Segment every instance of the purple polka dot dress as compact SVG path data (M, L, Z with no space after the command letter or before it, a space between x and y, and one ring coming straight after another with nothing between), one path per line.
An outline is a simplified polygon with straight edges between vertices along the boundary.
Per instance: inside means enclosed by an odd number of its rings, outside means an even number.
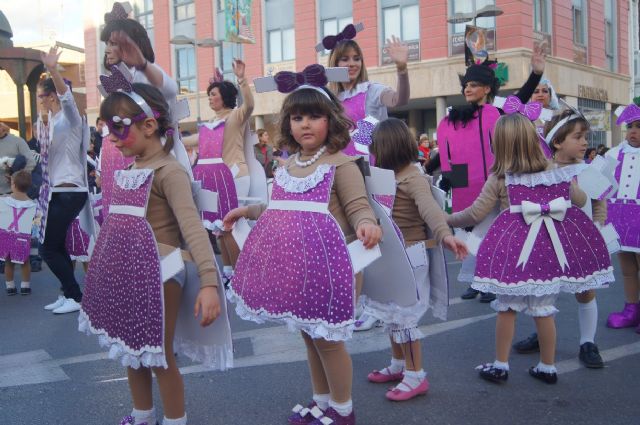
M23 264L29 261L32 224L36 209L36 203L33 201L20 201L8 196L0 198L0 260L14 263Z
M120 151L116 148L115 144L105 139L105 143L103 143L100 154L100 173L101 183L102 203L103 207L100 211L100 217L98 221L101 225L104 221L108 213L108 208L110 204L113 190L115 172L126 168L134 161L134 157L124 157Z
M90 236L81 227L79 218L76 218L71 224L67 232L65 244L66 249L71 259L83 262L89 262L89 250Z
M283 166L276 171L271 200L268 208L261 216L249 235L238 260L228 296L236 305L236 311L242 318L260 323L269 320L286 323L291 330L303 330L312 337L338 341L350 338L354 321L354 274L345 239L337 221L327 210L336 167L323 163L310 175L304 178L292 177Z
M206 124L199 127L199 157L196 165L193 169L194 179L202 182L202 188L213 192L217 192L218 196L218 212L203 212L203 219L212 222L218 219L222 219L227 213L233 209L238 207L238 200L233 176L229 168L222 160L222 152L224 140L224 120L211 128Z
M610 259L605 242L597 228L585 213L570 203L570 183L580 169L571 166L538 173L505 176L511 208L501 212L491 226L478 251L476 269L472 287L481 291L509 295L529 295L540 296L559 293L560 291L576 293L599 287L614 281Z
M163 289L158 250L152 229L145 217L153 176L153 170L148 169L116 170L109 214L101 229L85 279L86 283L79 320L79 330L99 336L100 345L109 348L110 358L121 359L122 365L133 367L167 367L164 351L164 310Z

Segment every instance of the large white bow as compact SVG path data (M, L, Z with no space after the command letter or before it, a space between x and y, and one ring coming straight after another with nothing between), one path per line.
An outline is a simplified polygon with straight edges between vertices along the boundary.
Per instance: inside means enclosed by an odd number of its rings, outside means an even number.
M555 227L553 221L563 221L565 217L567 209L571 206L571 202L561 197L559 197L546 204L538 204L527 201L523 201L520 206L512 206L510 210L514 212L522 213L524 220L530 227L527 237L523 245L521 253L516 266L522 265L523 270L527 263L540 230L542 223L544 223L550 236L555 253L563 272L568 263L566 256Z

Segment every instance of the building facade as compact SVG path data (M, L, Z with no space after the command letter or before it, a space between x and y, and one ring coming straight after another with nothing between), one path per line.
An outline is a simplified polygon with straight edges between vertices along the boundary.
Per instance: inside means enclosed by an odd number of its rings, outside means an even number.
M148 30L155 49L157 63L178 81L183 96L189 99L193 115L182 123L185 129L194 129L198 101L202 119L212 119L205 91L215 67L220 67L227 78L232 79L231 62L234 57L242 58L247 64L247 75L250 79L284 70L300 70L310 63L327 63L327 52L315 53L314 46L327 34L334 34L348 23L363 23L365 28L356 38L362 49L370 79L394 87L396 83L395 67L388 63L383 41L394 34L407 43L410 49L409 73L411 86L411 98L408 105L392 111L392 115L403 118L416 133L433 133L447 106L463 103L458 76L465 68L463 51L465 24L448 23L447 18L457 13L475 14L488 6L495 6L504 12L496 17L476 17L474 25L486 28L495 49L489 54L508 66L508 80L503 88L505 92L516 90L528 77L533 43L537 40L546 40L549 55L545 74L552 81L557 92L569 103L582 109L593 122L590 144L617 144L621 133L612 122L612 112L619 104L627 104L632 97L635 53L631 53L632 26L628 18L634 6L637 14L637 0L292 0L253 0L251 29L256 39L256 44L236 44L224 42L220 48L193 45L206 38L222 39L224 35L224 0L135 0L134 15ZM103 12L110 10L112 1L97 1L85 29L87 100L90 114L96 114L100 99L98 91L94 90L101 67L104 45L98 39ZM256 95L255 127L273 127L282 99L282 95L271 93ZM171 44L171 40L180 34L194 41L189 45Z

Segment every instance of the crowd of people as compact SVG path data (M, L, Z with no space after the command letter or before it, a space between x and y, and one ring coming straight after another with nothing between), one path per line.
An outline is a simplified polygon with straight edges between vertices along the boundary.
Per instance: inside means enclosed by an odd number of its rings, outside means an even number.
M458 280L470 285L463 298L490 302L496 314L495 360L477 366L480 378L496 383L506 383L517 312L533 317L538 333L513 345L517 352L540 351L540 361L528 371L532 377L551 385L557 383L555 305L560 292L574 293L578 304L580 359L587 368L604 367L595 339L598 316L596 291L614 282L610 253L618 251L626 297L624 310L608 315L609 328L640 327L640 244L639 205L640 107L632 104L621 110L617 125L626 125L626 139L610 151L598 148L599 159L586 147L589 123L579 111L563 103L544 74L545 58L542 46L534 46L529 78L517 92L501 98L492 60L470 65L459 79L466 105L451 108L433 136L416 137L402 120L388 117L388 109L407 104L410 96L407 46L394 37L387 41L387 52L398 72L395 89L369 80L363 52L355 39L364 26L351 24L335 37L326 37L316 48L330 50L328 70L312 63L299 73L283 72L254 80L255 90L286 93L275 134L249 128L255 101L241 59L233 60L235 83L215 75L206 91L216 119L199 124L196 135L181 134L178 122L183 113L175 80L157 65L146 30L129 16L126 4L115 3L102 31L107 74L100 77L103 100L93 134L74 102L71 86L59 75L57 48L41 55L49 76L37 86L41 115L36 131L39 155L0 125L0 149L7 178L0 183L0 212L9 218L1 231L7 295L18 294L13 264L23 264L19 294L29 295L29 243L34 222L42 256L60 283L61 295L45 308L59 314L79 311L79 331L98 337L99 343L126 367L133 408L120 424L147 425L158 424L152 396L152 374L157 377L166 425L186 425L185 388L175 358L177 352L220 371L234 365L227 300L243 320L280 322L301 335L310 369L310 399L297 404L288 415L289 425L351 425L357 423L352 400L353 367L345 341L379 323L389 335L391 362L367 375L371 383L394 383L385 396L392 401L404 401L428 393L429 385L423 362L419 322L427 311L444 320L450 297L444 249L463 262ZM74 259L89 260L82 292L74 274ZM41 168L38 196L29 196L35 167ZM217 265L213 247L223 253Z

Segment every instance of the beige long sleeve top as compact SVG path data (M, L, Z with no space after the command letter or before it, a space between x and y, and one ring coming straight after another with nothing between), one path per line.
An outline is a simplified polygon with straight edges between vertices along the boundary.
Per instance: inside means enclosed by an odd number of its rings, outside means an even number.
M231 168L234 164L238 167L239 171L235 177L242 177L248 175L248 168L246 162L244 151L244 137L247 124L254 108L254 99L246 78L239 83L243 101L242 105L236 108L223 110L217 114L217 119L225 119L224 140L222 158L225 164Z
M336 169L329 202L329 211L337 221L348 243L356 239L355 230L362 223L376 224L377 220L372 209L369 204L363 177L354 159L339 152L334 154L324 154L311 166L303 168L296 165L294 155L290 156L285 165L290 175L301 178L306 177L313 173L320 164L336 165ZM249 219L257 219L268 206L262 204L249 205ZM309 157L302 156L301 161L309 160Z
M499 203L501 212L510 206L504 177L498 178L492 173L485 183L480 194L473 204L464 210L447 216L447 222L450 226L461 228L477 225L491 212L496 204ZM571 203L579 207L583 207L587 200L586 194L572 181L570 191Z
M427 239L427 226L431 231L439 244L445 237L452 234L447 224L445 214L432 196L431 187L425 176L413 165L409 165L395 174L397 188L392 213L392 218L400 229L407 244L413 242Z
M182 241L185 241L197 267L202 287L209 286L218 286L218 281L214 259L214 254L207 234L203 226L193 198L190 180L182 165L171 155L161 151L151 156L136 158L132 168L139 169L153 169L154 173L150 195L147 208L146 217L152 228L157 242L176 248L182 247Z
M590 199L591 203L592 211L592 218L593 222L604 226L607 218L607 205L606 200L602 200ZM559 167L563 167L576 164L578 162L565 162L554 159L554 164Z

